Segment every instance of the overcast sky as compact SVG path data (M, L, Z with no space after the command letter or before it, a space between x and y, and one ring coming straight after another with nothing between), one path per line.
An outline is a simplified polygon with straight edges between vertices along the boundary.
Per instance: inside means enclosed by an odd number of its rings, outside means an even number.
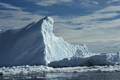
M13 28L23 27L30 23L35 21L35 22L39 20L45 16L52 16L55 22L54 27L54 32L56 36L60 36L64 38L64 40L70 43L77 44L82 44L82 43L86 44L91 51L92 52L115 52L120 51L120 0L0 0L0 29L4 29Z

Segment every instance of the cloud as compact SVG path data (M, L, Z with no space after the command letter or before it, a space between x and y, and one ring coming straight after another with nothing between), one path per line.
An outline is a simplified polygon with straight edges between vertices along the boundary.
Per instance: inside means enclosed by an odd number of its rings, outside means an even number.
M73 1L74 0L26 0L29 1L35 2L36 5L43 6L51 6L55 4L56 4L69 3Z
M98 10L88 15L84 16L66 16L68 17L62 16L50 16L54 18L55 22L54 28L54 32L56 36L61 36L68 42L75 44L86 43L90 49L94 52L101 51L99 50L103 51L107 52L107 51L111 52L115 52L119 50L119 47L115 49L114 47L119 45L117 44L120 43L120 38L118 34L120 34L120 27L119 29L120 23L120 19L115 17L117 17L120 16L120 6L109 6L99 10ZM23 27L30 23L34 21L38 21L40 19L44 17L44 15L38 15L37 12L35 13L24 11L20 9L12 10L9 8L11 10L0 10L0 24L1 28L3 28L10 27L8 28L15 27ZM70 2L70 0L69 0L65 2L65 0L61 0L61 2L54 2L57 0L53 0L53 3L52 1L47 3L46 6L51 6L55 4L60 4ZM34 3L40 2L36 0L34 1L37 1ZM3 6L6 8L8 8L8 5L7 7ZM45 5L46 4L42 5L45 6ZM49 0L45 0L47 1ZM14 5L13 7L15 7ZM46 11L45 12L46 14Z
M0 7L1 7L5 9L1 9L0 12L0 29L13 28L23 27L29 24L34 21L37 21L44 17L44 16L34 13L25 11L23 11L23 8L14 6L10 4L0 2ZM39 11L36 13L47 13L47 11Z
M120 2L120 0L108 0L107 3L110 4L117 2Z
M81 5L88 8L92 6L95 6L99 4L99 2L94 0L78 0L80 4Z
M55 4L59 4L58 3L56 0L46 0L44 1L35 3L38 5L43 6L51 6Z
M120 10L119 6L108 6L89 15L84 16L64 17L54 16L54 18L56 21L54 29L54 33L58 36L62 36L66 41L75 44L86 43L90 49L94 52L111 52L115 52L119 51L119 48L116 48L115 50L114 46L116 46L119 42L120 44L120 36L119 38L120 30L120 19L118 18L116 18L120 16L119 10L120 12ZM108 50L109 45L110 47ZM116 42L117 40L117 44ZM91 47L92 45L92 49Z
M108 7L107 7L101 10L97 11L99 14L99 12L103 13L108 12L116 12L120 11L120 6L110 6Z
M13 6L9 4L0 2L0 7L7 8L8 9L21 10L22 10L22 8Z
M77 29L79 27L80 28L84 27L85 30L85 26L87 30L88 28L91 29L99 28L100 27L101 28L105 28L110 27L119 26L119 19L114 19L115 17L120 16L120 14L116 12L113 11L118 11L120 10L116 8L119 8L119 6L112 6L105 8L95 12L89 15L83 16L71 17L67 18L69 17L65 18L63 18L55 17L58 19L55 19L59 22L64 23L69 23L71 26L73 23L73 26L77 25L78 26ZM115 7L116 9L113 9L109 10L110 7ZM103 20L106 19L108 20ZM96 27L97 25L98 27ZM114 24L115 23L117 24ZM108 25L109 24L111 25Z
M34 21L36 21L40 20L43 16L41 15L33 14L29 12L22 11L18 11L6 10L0 10L1 15L0 16L0 28L6 28L7 27L12 28L19 27L23 27Z
M101 53L111 53L109 52L114 53L115 53L120 51L119 48L120 50L120 41L114 40L116 41L111 41L113 40L109 41L106 41L102 42L104 41L99 41L88 43L87 43L89 48L92 52ZM91 46L92 46L92 47L91 48Z
M100 3L96 1L92 1L92 3L97 5L98 4Z

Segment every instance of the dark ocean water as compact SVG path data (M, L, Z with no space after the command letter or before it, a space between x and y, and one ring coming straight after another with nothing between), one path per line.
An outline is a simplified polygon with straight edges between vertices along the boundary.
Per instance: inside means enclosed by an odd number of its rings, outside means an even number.
M0 76L0 80L120 80L120 72L84 72L82 73L49 73L39 74L35 74L31 75L33 74L27 75L16 75L12 76L8 75L4 76Z

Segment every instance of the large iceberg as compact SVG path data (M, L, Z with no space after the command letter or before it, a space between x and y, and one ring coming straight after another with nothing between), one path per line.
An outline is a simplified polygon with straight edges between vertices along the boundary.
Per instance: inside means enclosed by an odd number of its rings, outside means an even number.
M53 28L54 20L50 17L44 17L44 18L37 22L36 23L34 22L22 28L16 29L14 29L4 30L0 32L0 66L4 66L23 65L46 65L55 67L70 66L83 66L100 65L109 65L120 64L120 53L99 53L94 54L90 52L85 44L77 45L73 45L66 42L60 37L56 37L53 33Z
M59 37L56 37L53 33L53 28L54 20L50 17L45 17L39 21L35 23L34 22L30 24L25 27L18 29L12 29L0 32L0 66L4 66L21 65L47 65L52 62L57 61L59 61L65 58L74 57L82 57L91 53L88 49L85 44L77 45L72 45L64 41L63 38Z

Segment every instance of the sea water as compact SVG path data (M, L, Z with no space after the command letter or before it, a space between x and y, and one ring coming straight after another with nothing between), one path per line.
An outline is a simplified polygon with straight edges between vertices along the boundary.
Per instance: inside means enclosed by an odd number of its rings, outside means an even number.
M35 73L37 74L33 73L35 74L31 74L29 75L30 74L24 75L2 75L0 76L0 80L120 80L120 72L83 72L79 73L47 73L39 74Z

